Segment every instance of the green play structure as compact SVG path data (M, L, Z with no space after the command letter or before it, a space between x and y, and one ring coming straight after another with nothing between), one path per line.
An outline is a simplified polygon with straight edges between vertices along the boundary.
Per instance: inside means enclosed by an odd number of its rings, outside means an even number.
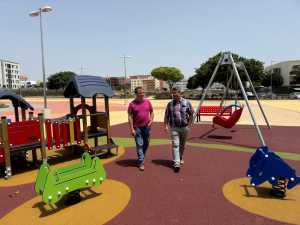
M51 170L47 162L44 162L41 166L39 170L35 185L35 189L36 193L41 195L44 202L48 204L53 204L59 201L63 197L74 191L83 189L99 185L106 179L106 173L98 157L91 158L90 154L86 152L82 155L81 161L78 163L73 165L67 166L63 168Z
M80 76L76 75L70 80L65 89L64 96L70 98L70 114L75 118L79 109L83 110L81 115L83 127L83 133L80 132L80 124L77 136L77 140L83 138L83 145L80 146L85 150L79 163L56 169L51 169L47 162L45 133L44 130L44 119L42 115L40 121L41 138L40 138L43 162L39 170L35 185L35 191L38 195L42 195L43 201L48 204L54 204L65 197L66 198L65 205L74 204L80 201L80 196L79 192L84 189L99 185L106 179L106 172L102 165L100 159L96 156L101 155L102 150L107 149L109 153L111 149L119 147L113 141L111 137L109 114L109 107L108 98L112 96L113 92L110 86L105 79L97 76L87 76L89 75ZM97 107L96 102L98 93L104 95L105 112L97 112ZM106 144L98 145L98 137L106 136ZM48 149L51 145L51 128L47 135ZM58 134L55 141L56 145L60 146L61 139L66 140ZM88 97L92 98L93 106L88 106L84 100ZM81 98L81 104L75 107L74 104L74 98ZM95 147L90 147L88 142L89 138L94 138ZM91 128L87 128L87 117L90 117ZM74 134L70 133L70 139L74 138ZM88 107L90 115L86 113ZM61 135L67 137L66 132ZM69 142L74 144L74 140ZM53 134L55 133L53 127Z

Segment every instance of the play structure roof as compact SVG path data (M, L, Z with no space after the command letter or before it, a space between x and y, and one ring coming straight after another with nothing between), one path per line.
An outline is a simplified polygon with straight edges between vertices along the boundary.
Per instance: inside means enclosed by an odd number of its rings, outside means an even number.
M12 103L14 107L21 107L23 109L29 109L34 110L34 108L22 97L16 94L11 91L7 90L0 90L0 99L7 99L11 100Z
M64 96L68 98L81 97L92 97L97 94L102 94L109 97L113 96L113 91L111 87L108 83L104 78L98 76L86 75L75 75L69 82L66 86L64 92Z

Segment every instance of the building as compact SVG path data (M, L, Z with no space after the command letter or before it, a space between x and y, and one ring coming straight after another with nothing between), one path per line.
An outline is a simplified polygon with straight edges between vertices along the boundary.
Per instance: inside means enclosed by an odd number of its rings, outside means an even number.
M108 80L112 88L115 89L120 86L124 84L124 77L109 77Z
M182 80L178 82L176 82L174 86L178 87L181 91L183 91L187 90L187 86L188 82L187 80Z
M24 75L20 75L20 86L24 88L25 86L26 88L26 83L28 80L28 76L27 76L23 74Z
M20 64L18 63L6 60L0 60L0 87L3 88L17 89L20 88L21 85L20 80Z
M38 85L37 81L29 80L28 79L25 83L25 88L31 88L39 86Z
M297 83L295 79L295 75L291 74L291 71L295 70L300 71L300 60L291 60L289 61L285 61L274 64L265 68L265 71L276 73L280 74L283 78L284 81L283 86L298 85L300 85L300 83Z
M155 78L150 75L137 75L133 76L130 76L130 88L131 92L134 92L134 89L137 87L144 87L142 88L146 91L144 92L154 92L158 90L160 91L161 90L166 86L164 81L161 81Z
M150 75L132 75L134 76L129 76L126 81L126 89L131 91L132 93L136 87L143 87L146 92L154 92L158 90L160 91L164 89L168 89L168 87L167 82L156 79ZM107 79L111 86L114 90L121 88L119 87L124 87L125 80L124 76L118 77L119 76L116 76L112 77L108 77Z
M107 80L111 86L114 90L118 89L122 87L123 88L125 83L125 79L124 76L115 76L113 77L108 77ZM126 87L128 88L130 84L130 80L128 77L126 80Z

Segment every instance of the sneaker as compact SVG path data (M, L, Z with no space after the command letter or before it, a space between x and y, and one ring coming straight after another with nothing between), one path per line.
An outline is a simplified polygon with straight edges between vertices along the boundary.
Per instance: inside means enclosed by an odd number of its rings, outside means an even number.
M177 173L180 171L180 166L174 166L174 172Z
M178 163L174 163L174 172L177 173L180 171L180 164Z
M139 166L139 170L142 171L144 171L145 167L144 168L144 164L140 164Z

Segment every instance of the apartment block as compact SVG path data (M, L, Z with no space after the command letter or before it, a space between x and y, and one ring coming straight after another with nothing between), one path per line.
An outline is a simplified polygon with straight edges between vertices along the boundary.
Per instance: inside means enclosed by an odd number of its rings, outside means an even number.
M21 74L20 73L20 64L18 63L6 60L0 60L0 87L3 88L17 89L20 88L21 84L20 79Z
M265 68L266 71L271 71L269 72L280 74L283 78L284 82L283 85L286 86L292 85L299 86L300 84L300 83L296 81L295 76L295 74L291 71L300 71L300 60L290 60L288 61L279 62L277 63L272 65Z
M161 81L155 78L150 75L136 75L134 76L130 76L130 82L131 92L134 92L134 89L137 87L143 87L146 92L154 92L158 90L162 90L166 86L164 81Z

